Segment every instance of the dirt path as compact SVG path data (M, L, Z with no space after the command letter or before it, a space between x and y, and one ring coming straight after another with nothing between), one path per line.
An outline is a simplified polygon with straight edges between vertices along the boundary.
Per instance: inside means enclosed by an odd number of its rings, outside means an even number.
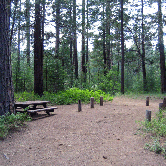
M104 106L95 105L95 109L90 109L90 105L82 105L82 112L77 112L79 106L75 105L59 106L55 113L49 117L44 115L39 115L35 120L28 122L28 126L16 132L11 134L4 140L0 142L0 166L52 166L123 166L121 165L130 166L142 166L146 165L153 166L166 166L166 161L163 156L155 154L143 148L145 143L148 142L148 138L136 134L137 130L140 127L134 122L137 120L145 120L145 113L146 109L151 110L153 116L158 109L158 104L163 100L151 100L149 108L145 106L145 100L131 99L117 97L111 102L104 103Z

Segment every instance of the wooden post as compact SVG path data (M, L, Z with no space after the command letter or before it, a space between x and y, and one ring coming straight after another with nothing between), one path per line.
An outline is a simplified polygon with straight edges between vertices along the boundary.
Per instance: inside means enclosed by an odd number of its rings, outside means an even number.
M146 97L146 106L149 106L149 97Z
M163 104L165 104L166 106L166 98L163 99Z
M151 111L147 110L146 111L146 120L150 122L151 120Z
M82 111L81 104L81 100L78 100L78 112L81 112Z
M91 97L90 100L91 108L94 108L94 97Z
M165 99L164 97L163 102L162 108L164 109L166 106L166 97Z
M163 108L163 103L159 103L159 110L160 112Z
M103 106L103 97L101 95L100 100L100 106Z

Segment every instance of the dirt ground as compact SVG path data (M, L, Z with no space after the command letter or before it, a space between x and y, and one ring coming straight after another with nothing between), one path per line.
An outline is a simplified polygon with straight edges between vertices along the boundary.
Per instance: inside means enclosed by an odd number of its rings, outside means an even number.
M145 106L145 99L134 99L122 97L117 97L111 102L106 102L103 107L95 103L95 108L90 108L90 104L82 105L82 112L77 112L78 108L78 104L70 105L58 106L58 109L50 116L46 115L44 112L33 118L32 122L28 122L26 126L17 131L10 133L6 139L0 141L0 166L76 166L145 166L166 166L166 161L162 155L158 155L153 152L144 149L144 145L149 142L149 138L142 135L137 134L137 130L140 126L134 121L145 120L145 113L147 109L152 111L152 116L154 116L156 111L158 111L158 105L163 101L161 100L150 99L150 106Z

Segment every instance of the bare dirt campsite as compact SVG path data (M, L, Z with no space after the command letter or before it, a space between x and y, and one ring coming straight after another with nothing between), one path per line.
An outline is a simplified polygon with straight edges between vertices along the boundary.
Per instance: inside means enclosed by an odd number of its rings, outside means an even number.
M150 104L147 108L145 99L134 99L123 97L115 97L112 102L106 102L103 106L99 106L99 104L95 104L95 108L90 108L89 104L86 105L82 104L82 111L78 112L78 104L59 106L51 116L49 116L43 112L39 113L38 116L34 117L32 121L27 123L27 125L19 130L9 134L6 139L0 141L0 166L44 166L48 165L53 166L113 166L119 166L123 165L128 166L166 166L166 161L162 155L159 155L144 149L144 144L150 141L149 137L137 134L139 126L135 121L141 121L145 120L145 113L147 109L152 111L152 117L155 116L155 112L158 111L159 105L162 101L157 99L150 99Z

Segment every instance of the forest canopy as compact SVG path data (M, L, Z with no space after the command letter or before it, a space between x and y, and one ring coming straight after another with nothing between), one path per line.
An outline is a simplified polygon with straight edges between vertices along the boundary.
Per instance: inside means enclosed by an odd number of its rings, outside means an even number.
M55 92L66 90L73 87L77 87L81 89L87 89L102 90L108 93L114 94L121 91L122 93L130 91L139 92L160 92L164 93L166 89L164 44L165 32L165 1L160 0L156 1L131 0L127 1L103 0L82 0L78 1L74 0L13 0L11 3L10 34L11 52L13 76L13 81L15 92L33 91L41 96L44 91Z

